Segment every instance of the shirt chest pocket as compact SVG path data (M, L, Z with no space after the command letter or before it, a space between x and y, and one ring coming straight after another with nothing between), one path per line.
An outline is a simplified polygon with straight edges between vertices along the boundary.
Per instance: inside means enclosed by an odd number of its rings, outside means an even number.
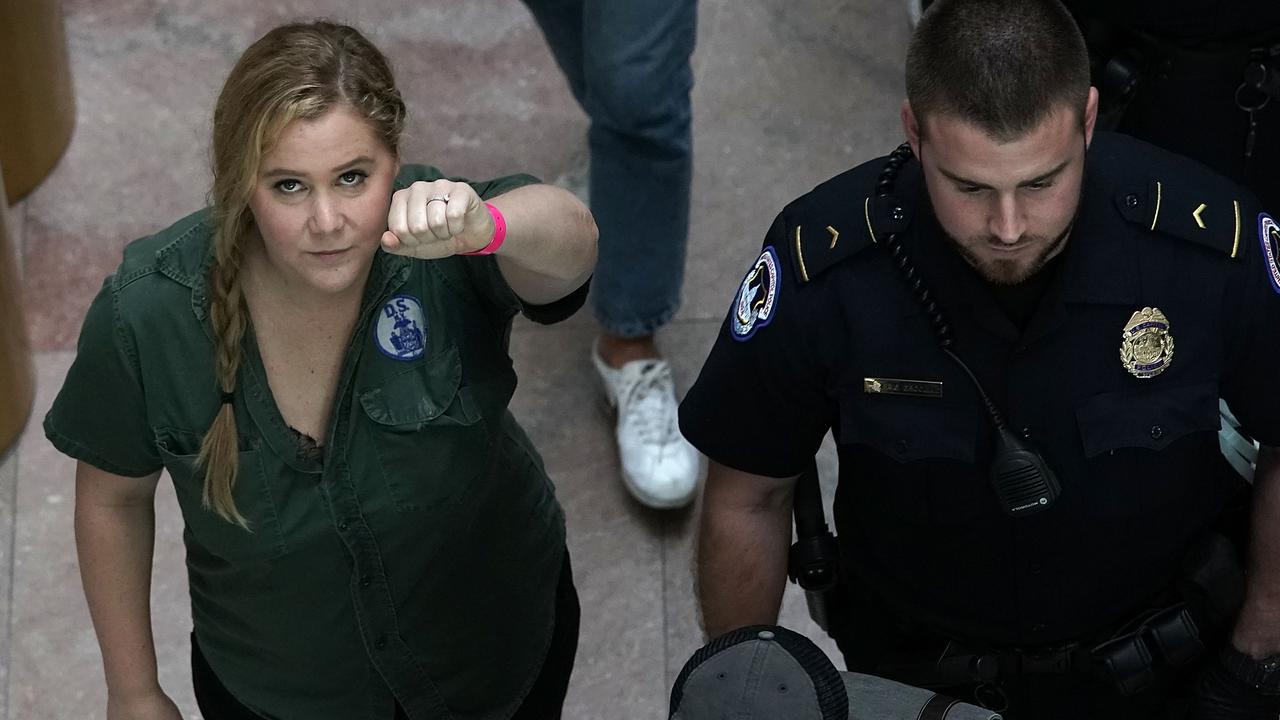
M972 463L975 457L980 417L971 409L942 405L939 401L897 397L854 397L841 401L841 442L864 445L900 463L934 460Z
M1220 425L1217 383L1211 382L1185 386L1141 388L1101 394L1088 398L1078 406L1076 416L1087 466L1084 476L1084 492L1091 512L1102 517L1124 517L1147 513L1178 503L1194 506L1199 499L1207 502L1213 491L1219 450L1217 436Z
M360 403L370 423L373 449L385 484L397 507L404 512L427 509L445 504L470 486L485 465L489 438L478 404L470 388L462 383L462 366L456 345L445 350L360 393Z
M277 514L277 508L270 477L265 471L260 451L255 449L243 450L238 453L238 467L232 494L236 507L248 525L247 529L220 516L203 502L205 474L197 465L197 453L202 437L193 432L165 428L157 432L157 445L164 465L171 477L185 522L191 562L199 562L205 555L231 561L269 559L284 555L286 548Z
M869 397L856 392L841 401L839 442L847 447L841 456L855 460L854 502L875 513L886 512L904 520L944 525L962 522L981 514L991 504L990 491L981 474L974 470L984 425L977 409L940 404L938 400L892 397Z

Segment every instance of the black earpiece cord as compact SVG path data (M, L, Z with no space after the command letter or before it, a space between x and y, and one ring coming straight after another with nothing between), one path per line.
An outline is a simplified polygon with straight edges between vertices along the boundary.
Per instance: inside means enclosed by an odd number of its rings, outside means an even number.
M888 233L882 244L886 247L906 282L927 313L942 351L960 367L971 381L984 405L996 431L996 445L990 474L993 487L1006 513L1014 518L1031 514L1050 508L1060 493L1058 482L1045 461L1030 445L1016 436L1008 429L1002 414L986 393L975 375L953 350L954 341L949 324L901 244L896 231ZM891 154L877 181L876 192L878 198L890 198L899 172L904 164L912 158L912 149L905 142Z

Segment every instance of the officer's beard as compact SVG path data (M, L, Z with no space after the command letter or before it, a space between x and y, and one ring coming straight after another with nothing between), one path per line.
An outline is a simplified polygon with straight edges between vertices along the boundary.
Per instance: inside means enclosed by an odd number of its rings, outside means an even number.
M1022 283L1038 273L1063 249L1074 224L1074 217L1057 236L1025 235L1016 244L1038 247L1037 253L1029 258L1005 259L998 257L982 256L975 252L974 247L998 247L1008 245L994 236L979 236L963 242L946 232L947 240L965 260L985 281L998 285L1014 285ZM1023 250L1024 255L1029 251Z

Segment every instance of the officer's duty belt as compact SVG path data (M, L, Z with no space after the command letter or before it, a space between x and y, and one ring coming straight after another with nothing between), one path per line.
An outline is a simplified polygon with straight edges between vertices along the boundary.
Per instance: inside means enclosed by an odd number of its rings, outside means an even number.
M937 660L926 663L885 663L876 668L876 672L904 683L935 689L984 684L1030 675L1082 675L1097 678L1112 685L1123 695L1132 695L1151 685L1160 673L1185 667L1196 660L1207 649L1201 628L1187 602L1180 603L1148 613L1134 629L1097 644L1074 643L1040 648L1007 648L973 652L950 641Z

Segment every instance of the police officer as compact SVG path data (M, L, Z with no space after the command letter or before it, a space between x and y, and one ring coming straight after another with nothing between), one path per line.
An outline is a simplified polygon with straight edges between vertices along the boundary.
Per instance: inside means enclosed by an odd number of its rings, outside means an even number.
M741 283L715 347L681 408L681 429L712 461L704 497L698 555L700 602L708 635L776 618L785 581L793 487L829 430L835 435L841 462L835 510L843 594L831 629L851 669L938 688L1021 718L1153 718L1178 702L1202 718L1275 717L1280 704L1280 455L1280 394L1273 371L1280 348L1280 230L1251 194L1202 166L1131 138L1095 131L1097 101L1079 28L1057 0L943 0L930 9L912 39L907 60L906 147L839 175L786 206L769 229L762 252ZM1228 469L1218 446L1220 396L1263 446L1252 491L1252 532L1246 532L1247 583L1240 583L1221 532L1244 483Z

